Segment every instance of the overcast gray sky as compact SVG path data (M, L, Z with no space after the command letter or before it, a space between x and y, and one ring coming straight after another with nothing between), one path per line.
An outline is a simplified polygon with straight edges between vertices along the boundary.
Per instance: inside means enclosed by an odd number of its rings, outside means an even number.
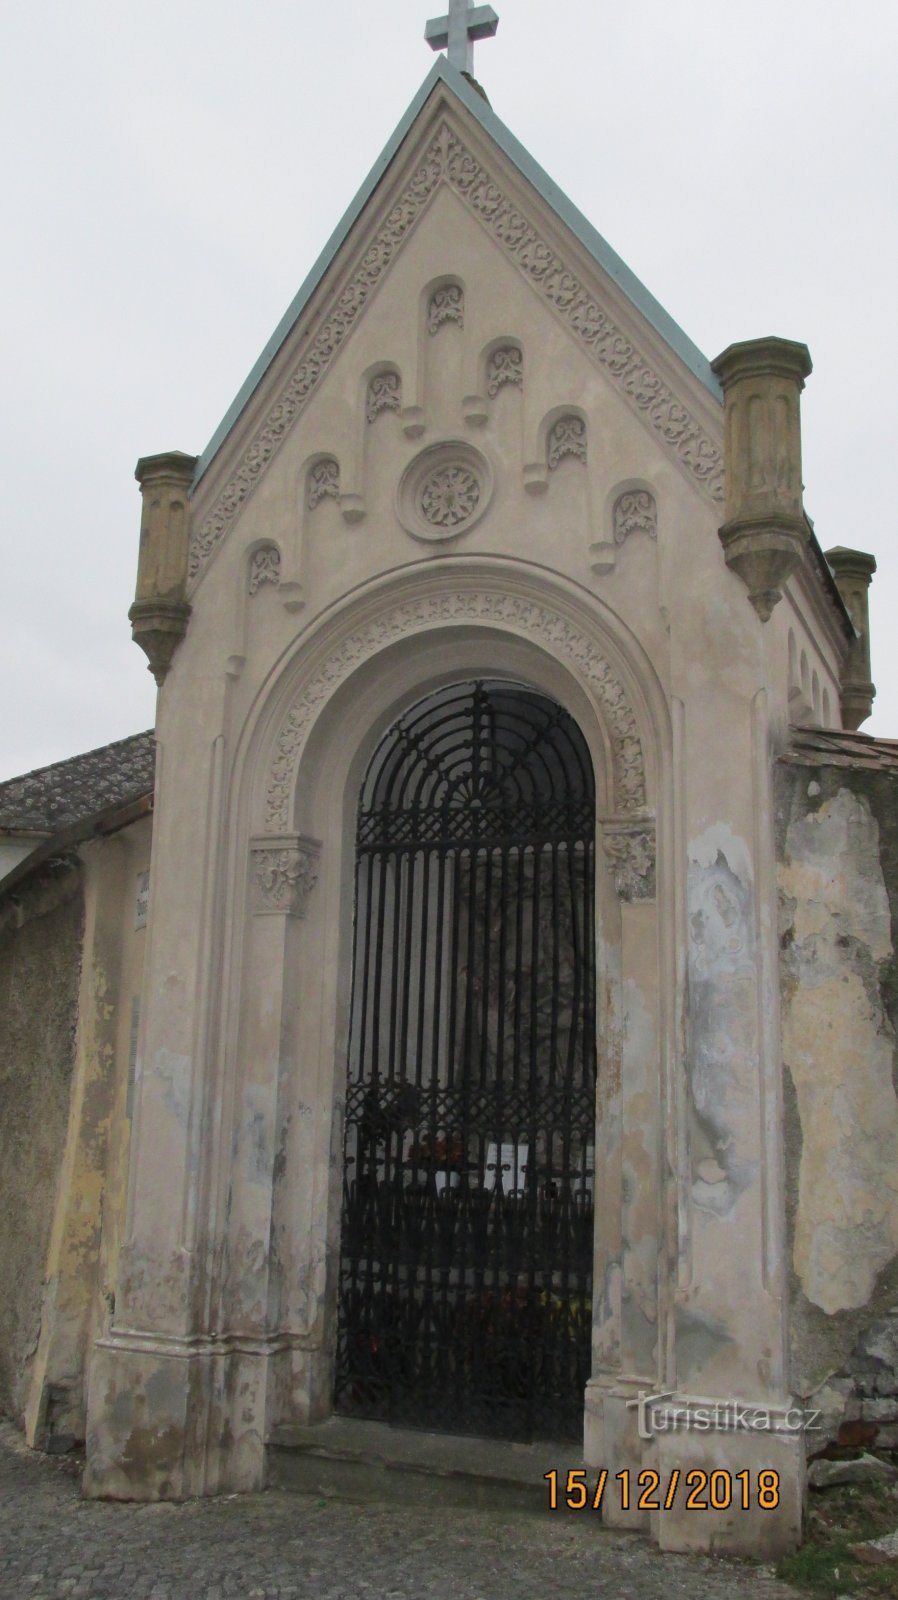
M154 687L126 622L135 573L140 498L132 474L137 456L173 448L199 453L434 60L423 40L426 0L0 0L0 136L5 244L0 256L4 576L0 638L0 779L131 733L153 723ZM898 738L898 550L892 482L898 448L898 223L896 219L898 6L894 0L498 0L499 37L478 47L477 70L496 111L709 357L734 340L774 333L808 342L815 365L804 400L805 500L824 548L839 543L873 550L880 565L873 592L874 675L880 692L868 731Z

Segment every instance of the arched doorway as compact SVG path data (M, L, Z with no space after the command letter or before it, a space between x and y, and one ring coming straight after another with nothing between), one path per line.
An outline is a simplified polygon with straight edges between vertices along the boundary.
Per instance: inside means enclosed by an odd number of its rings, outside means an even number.
M415 705L388 730L368 766L358 807L353 985L346 1108L335 1405L339 1412L398 1424L521 1439L579 1437L590 1361L595 1123L594 775L584 738L568 712L544 695L515 682L477 681L447 687Z

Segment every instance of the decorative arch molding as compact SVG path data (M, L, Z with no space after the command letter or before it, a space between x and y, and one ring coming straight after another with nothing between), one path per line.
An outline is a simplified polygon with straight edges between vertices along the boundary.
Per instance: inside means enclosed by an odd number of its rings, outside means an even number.
M426 593L399 598L394 591L367 621L345 633L323 661L319 660L296 688L271 743L271 756L265 782L263 827L266 833L283 834L292 826L292 805L302 753L319 711L358 667L395 641L442 626L487 626L529 638L574 670L596 703L606 727L612 765L613 812L620 819L635 819L646 816L647 780L644 751L636 714L616 668L587 628L543 598L490 589L484 581L481 587L459 586L453 593Z
M714 501L723 500L723 451L638 347L591 294L590 289L544 237L535 220L527 216L446 121L423 152L413 176L347 278L340 279L322 309L321 318L281 390L275 394L236 466L232 469L203 516L194 519L189 552L189 578L195 583L343 346L388 270L394 257L443 182L447 184L649 428L659 438L698 487Z

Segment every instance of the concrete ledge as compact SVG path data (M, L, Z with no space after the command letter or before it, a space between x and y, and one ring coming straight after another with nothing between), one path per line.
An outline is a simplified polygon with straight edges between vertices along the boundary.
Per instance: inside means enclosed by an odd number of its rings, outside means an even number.
M524 1445L470 1437L442 1435L392 1428L383 1424L335 1417L315 1426L287 1426L275 1429L266 1447L269 1486L336 1498L406 1504L431 1504L472 1509L490 1508L543 1514L549 1505L549 1487L543 1475L554 1467L561 1472L580 1465L578 1448L554 1444Z

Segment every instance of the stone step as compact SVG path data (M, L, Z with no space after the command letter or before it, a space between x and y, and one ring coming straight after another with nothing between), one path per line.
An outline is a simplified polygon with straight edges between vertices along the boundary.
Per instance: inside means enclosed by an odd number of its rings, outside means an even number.
M280 1427L273 1432L267 1448L269 1486L339 1499L392 1504L438 1504L444 1507L505 1510L545 1514L549 1504L549 1486L543 1475L555 1467L562 1474L581 1465L577 1447L554 1444L525 1445L492 1440L398 1429L378 1423L335 1417L316 1425Z

